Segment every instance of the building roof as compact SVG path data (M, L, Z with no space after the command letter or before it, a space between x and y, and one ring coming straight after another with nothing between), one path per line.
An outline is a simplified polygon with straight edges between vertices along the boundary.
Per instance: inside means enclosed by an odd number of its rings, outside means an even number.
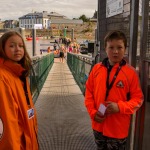
M51 16L58 17L62 17L68 19L67 17L58 13L54 12L50 12L49 15Z
M21 17L18 18L21 19L30 19L35 17L38 18L48 18L55 17L68 19L66 16L59 14L55 12L51 12L49 13L46 11L42 11L44 12L39 12L29 13Z

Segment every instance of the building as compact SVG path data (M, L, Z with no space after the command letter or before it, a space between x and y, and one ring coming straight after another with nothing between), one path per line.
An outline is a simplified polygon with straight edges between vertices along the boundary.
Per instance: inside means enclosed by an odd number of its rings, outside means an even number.
M3 28L14 28L18 27L18 21L16 20L5 20L3 23Z
M29 29L33 29L36 23L37 24L41 24L44 30L45 29L50 29L50 28L52 24L57 26L58 27L63 24L64 24L65 27L68 24L81 24L84 22L81 20L72 20L63 15L59 14L55 12L51 12L49 13L46 11L42 11L44 12L39 12L29 13L19 18L19 27L22 28Z

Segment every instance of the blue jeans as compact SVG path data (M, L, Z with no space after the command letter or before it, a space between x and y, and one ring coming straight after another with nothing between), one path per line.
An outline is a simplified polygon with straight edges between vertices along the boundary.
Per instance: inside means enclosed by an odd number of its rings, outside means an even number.
M126 150L126 146L127 138L123 139L119 139L107 137L102 135L103 134L97 131L93 130L93 133L95 138L95 142L97 146L97 150Z

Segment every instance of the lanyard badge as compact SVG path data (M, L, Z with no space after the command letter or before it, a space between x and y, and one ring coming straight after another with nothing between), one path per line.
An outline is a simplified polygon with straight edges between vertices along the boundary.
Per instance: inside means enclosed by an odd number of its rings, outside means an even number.
M28 119L32 119L30 118L34 117L34 109L32 108L27 110L28 118Z

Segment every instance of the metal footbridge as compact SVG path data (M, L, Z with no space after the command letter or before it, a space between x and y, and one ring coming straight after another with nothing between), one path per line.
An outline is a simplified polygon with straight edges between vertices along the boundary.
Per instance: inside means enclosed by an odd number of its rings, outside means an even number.
M84 105L84 97L81 90L77 84L66 62L62 63L60 62L59 58L55 58L52 60L53 64L50 68L50 70L45 81L38 97L35 102L35 107L37 112L38 126L38 135L40 150L96 150L92 131L90 118Z

